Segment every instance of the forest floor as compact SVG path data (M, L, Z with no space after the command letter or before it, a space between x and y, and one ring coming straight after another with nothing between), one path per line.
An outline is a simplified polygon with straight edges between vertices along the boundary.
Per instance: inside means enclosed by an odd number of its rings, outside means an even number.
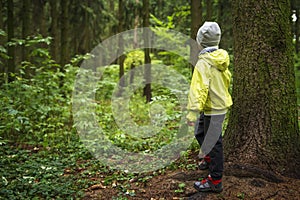
M163 173L152 177L143 182L140 181L143 177L133 179L128 183L122 183L127 185L127 189L120 194L120 185L114 184L106 186L102 184L103 180L96 178L100 183L92 186L87 189L83 200L96 200L101 199L106 200L110 199L147 200L170 200L174 199L205 200L219 200L224 199L233 200L237 199L262 200L295 200L300 199L300 179L296 179L280 176L281 182L275 182L261 178L245 177L238 177L226 174L226 164L225 166L225 174L223 178L223 191L220 193L198 193L193 187L193 183L197 180L199 180L207 175L207 171L203 171L192 169L179 169L167 170ZM189 156L188 162L192 163L196 163L197 154L194 154Z

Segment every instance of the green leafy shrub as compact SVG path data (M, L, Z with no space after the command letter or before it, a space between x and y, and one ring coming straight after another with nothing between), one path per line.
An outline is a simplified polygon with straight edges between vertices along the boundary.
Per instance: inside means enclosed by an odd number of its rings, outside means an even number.
M74 79L77 69L74 65L79 58L71 60L73 64L66 65L64 74L60 71L60 67L52 60L47 49L42 49L36 48L30 54L36 62L34 63L25 60L20 67L20 73L15 75L15 81L1 85L0 96L0 110L1 114L0 119L0 136L4 138L18 142L30 142L43 144L44 146L55 145L56 142L63 140L70 140L72 130L71 103L71 95ZM31 78L24 78L25 73L29 68L31 73Z

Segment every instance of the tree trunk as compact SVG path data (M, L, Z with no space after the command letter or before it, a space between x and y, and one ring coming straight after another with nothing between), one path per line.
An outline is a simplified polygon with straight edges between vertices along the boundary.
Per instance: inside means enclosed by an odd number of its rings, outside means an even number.
M202 23L202 0L192 0L191 3L191 38L195 40L196 40L196 38L197 32ZM195 65L198 59L198 55L199 51L197 44L196 46L192 45L193 44L192 42L190 49L190 59L193 66L191 67L193 72L193 70Z
M59 31L58 16L59 18L58 5L58 0L53 0L49 1L50 5L51 23L51 33L50 33L52 38L51 49L51 54L54 61L59 62L59 50L60 44Z
M11 42L12 38L14 38L14 7L13 0L8 0L7 3L7 36L8 42ZM7 52L9 57L8 62L7 69L5 70L8 74L8 82L10 82L14 80L13 75L15 72L16 71L15 66L15 47L13 46L8 46L7 48Z
M4 0L0 0L0 29L4 30L4 18L3 14L4 10ZM1 40L0 38L1 44L3 44Z
M145 73L144 73L146 85L144 89L144 96L146 97L146 101L147 103L151 101L152 96L151 85L151 65L150 50L149 48L145 48L144 50L145 56L144 54ZM145 27L149 27L150 22L149 21L149 0L143 0L143 9L144 13L143 20L143 26ZM144 42L145 44L149 44L150 40L149 35L147 31L145 31L143 36L144 38ZM147 45L146 45L144 46L149 46Z
M64 71L64 65L68 62L69 58L69 21L68 16L69 18L69 11L68 13L69 7L69 0L62 0L60 1L61 7L61 45L60 58L61 70Z
M211 21L212 20L213 10L213 4L212 0L206 0L206 21Z
M139 26L139 15L140 11L139 6L139 0L135 0L135 7L134 11L135 15L134 26L134 49L137 49L138 47L138 35L137 30ZM134 61L131 65L130 79L130 83L131 85L134 81L134 70L136 66L135 67Z
M4 4L3 0L0 0L0 29L4 31L5 30L4 25L3 13L4 9L2 8L4 8ZM3 74L5 71L5 60L0 57L0 74ZM0 35L0 46L4 46L5 41L5 37ZM0 85L1 85L3 80L1 79L4 77L1 77L0 80Z
M222 39L220 42L220 47L227 50L231 50L233 45L232 28L232 2L227 0L219 0L218 3L218 13L217 20L222 30Z
M35 27L35 31L39 33L43 36L45 37L47 33L46 26L46 20L44 14L45 14L44 10L45 4L46 3L45 0L33 0L34 10L34 15Z
M300 49L300 18L299 20L300 16L300 8L296 8L296 16L297 18L295 24L295 32L296 40L295 45L296 53L299 53Z
M29 0L23 0L23 4L22 21L22 38L25 39L30 35L30 31L32 27L30 26L31 20L31 15L30 17L31 12L30 10L30 6L32 2ZM22 61L25 61L29 59L28 50L28 46L27 48L24 44L22 47ZM30 68L26 68L25 71L25 76L26 78L30 78L31 70Z
M231 163L238 168L245 172L248 169L250 173L275 172L295 176L299 178L300 154L300 141L298 123L297 103L295 85L295 78L293 62L293 47L290 26L290 4L288 0L280 1L273 0L263 1L241 0L232 0L234 24L233 28L235 44L234 47L235 56L234 69L233 98L234 102L230 115L230 120L224 137L225 152L227 163Z
M30 9L31 1L29 0L23 0L22 21L22 38L25 39L30 35ZM23 61L28 59L28 53L27 49L23 44L22 49L22 59Z
M122 78L124 74L124 63L125 59L124 50L124 43L122 34L120 34L118 40L119 38L118 45L118 49L119 53L117 54L122 55L118 58L119 70L120 86L123 87L125 86L125 82ZM124 4L123 0L119 0L118 17L119 23L118 28L118 32L121 33L123 32L124 26Z

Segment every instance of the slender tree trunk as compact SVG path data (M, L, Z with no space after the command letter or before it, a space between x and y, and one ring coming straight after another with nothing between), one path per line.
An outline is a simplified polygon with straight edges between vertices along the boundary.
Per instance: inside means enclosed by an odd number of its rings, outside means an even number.
M206 21L211 21L212 20L213 10L213 4L212 0L206 0Z
M11 42L14 37L14 7L13 0L8 0L7 3L7 36L8 42ZM5 71L8 73L8 81L10 82L14 80L13 76L11 75L14 74L16 72L15 65L15 47L13 46L8 46L7 48L8 56L9 56L7 68Z
M31 2L32 4L31 0L23 0L22 15L22 38L25 39L30 35L31 25L30 27L31 18L30 14L31 14L30 8ZM28 50L28 46L27 48L24 44L22 47L22 61L25 61L29 59ZM25 71L25 76L26 78L30 78L31 70L30 68L26 68Z
M50 5L51 23L51 33L50 33L52 38L51 49L51 54L54 61L59 62L59 57L60 39L59 26L58 19L59 15L58 8L58 0L53 0L49 1Z
M296 53L299 53L300 49L300 30L299 32L300 28L300 8L296 8L296 16L297 18L295 24L295 33L296 41L295 45Z
M0 29L4 31L5 30L3 17L4 8L4 4L3 0L0 0ZM5 71L5 60L0 57L0 84L2 84L2 75ZM5 41L5 37L4 36L0 36L0 46L4 46Z
M137 29L139 26L139 0L134 1L136 2L134 11L135 15L134 28L134 49L137 49L138 47L138 38ZM132 63L131 66L130 81L130 83L131 85L134 81L134 68L136 67L134 63Z
M217 20L222 30L222 39L220 42L220 47L224 49L228 50L232 49L233 42L232 31L232 2L227 0L219 0L218 3L218 13Z
M145 79L146 85L144 89L144 94L146 98L146 101L147 103L151 101L152 96L151 85L151 65L150 50L149 48L145 48L144 51L145 55L144 59L145 67ZM149 27L150 24L149 19L149 0L143 0L143 9L144 13L143 20L143 26L145 27ZM144 36L143 34L144 39L144 43L147 44L149 44L150 40L148 33L149 32L144 32ZM149 45L145 45L147 46Z
M4 0L0 0L0 29L4 30L4 21L3 17L5 16L3 16L4 8ZM1 40L0 38L1 44L3 44Z
M122 34L120 34L118 40L119 38L118 45L118 54L121 55L118 59L119 69L120 86L123 87L125 86L125 80L123 79L122 78L124 74L124 63L125 59L124 50L124 39ZM121 33L123 32L124 26L124 4L123 0L119 0L118 15L119 24L118 27L118 32Z
M135 0L136 4L135 3L134 13L135 17L134 24L134 48L137 48L138 46L138 38L137 29L139 26L139 0Z
M33 0L34 13L33 14L34 18L33 19L35 23L35 31L39 33L43 36L46 36L47 32L46 27L45 12L44 13L45 3L46 3L45 0Z
M270 176L270 172L278 172L300 178L300 173L299 169L300 163L300 140L298 123L297 102L295 84L295 78L293 62L293 47L291 34L290 11L290 5L288 0L280 1L273 0L263 1L241 0L233 0L234 28L234 37L235 43L234 47L235 53L233 95L234 103L230 115L230 120L225 135L224 141L226 158L228 163L232 163L239 172L235 171L235 175L244 174L249 171L251 177L260 174L265 177L276 180L275 176Z
M202 23L202 0L192 0L191 3L191 38L195 40L196 40L196 38L197 32ZM198 59L198 55L199 51L197 44L196 46L192 45L193 44L192 42L190 49L190 59L193 66L192 67L192 72L193 70L195 65Z
M68 62L69 58L69 18L68 20L69 14L69 0L60 0L61 10L61 16L60 21L61 19L61 37L60 54L60 58L61 70L64 71L64 67L67 62Z
M29 0L23 0L22 15L22 38L25 39L30 35L30 9L31 1ZM28 52L26 47L24 46L22 46L22 60L24 61L28 59Z

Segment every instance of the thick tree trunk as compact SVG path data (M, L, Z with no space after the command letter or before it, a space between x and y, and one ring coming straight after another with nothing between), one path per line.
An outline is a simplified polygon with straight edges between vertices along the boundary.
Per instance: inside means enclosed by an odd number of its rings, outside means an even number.
M191 38L195 40L196 38L197 32L202 23L202 0L192 0L191 3ZM192 45L193 43L191 44L190 51L190 60L193 66L192 67L192 72L193 70L195 65L198 59L198 52L199 54L198 46L196 46Z
M8 42L11 42L12 38L14 38L14 5L13 0L8 0L7 3L7 36ZM8 74L8 81L10 82L14 80L12 73L13 74L14 74L16 70L15 67L15 50L14 46L8 46L7 49L8 54L9 58L7 64L8 62L7 69L5 70Z
M58 8L58 0L52 0L48 2L50 3L51 24L51 33L50 33L52 38L51 49L51 54L54 61L59 62L59 53L60 41L60 37L58 25L58 19L59 15Z
M224 141L226 158L228 163L233 163L241 169L251 169L250 171L254 173L262 173L259 169L267 171L278 172L299 177L300 155L300 141L297 114L297 102L295 90L295 78L293 62L293 53L290 18L290 5L288 0L280 1L272 0L264 1L240 0L233 0L234 24L234 38L235 42L234 49L235 54L234 71L233 97L234 103L230 115L230 120L225 135Z
M151 84L151 65L150 50L149 48L145 48L144 51L145 55L144 53L145 74L144 72L146 85L144 89L144 94L146 98L146 102L150 102L152 97ZM149 27L150 24L149 19L149 9L150 5L149 4L149 0L143 0L143 9L144 13L143 20L143 26L145 27ZM149 44L150 40L149 36L147 31L146 31L143 36L144 38L144 43L147 44ZM149 45L145 45L147 46Z

